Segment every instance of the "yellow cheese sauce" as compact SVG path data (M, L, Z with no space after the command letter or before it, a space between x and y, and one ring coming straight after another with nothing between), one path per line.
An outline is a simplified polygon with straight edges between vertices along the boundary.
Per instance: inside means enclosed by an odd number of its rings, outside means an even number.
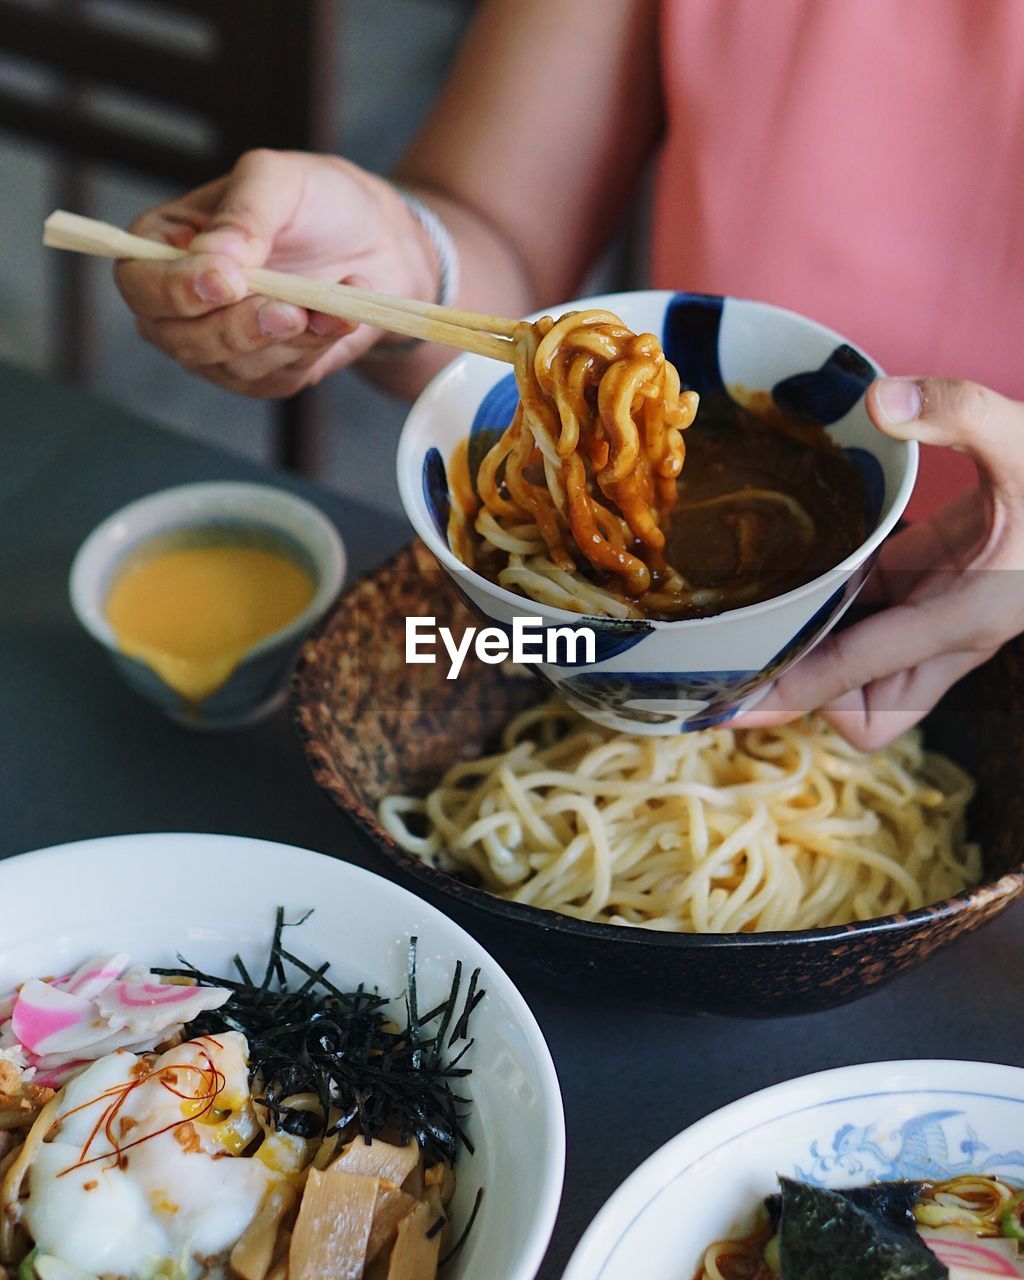
M121 651L144 662L190 703L199 703L224 684L249 649L263 639L286 626L310 604L316 589L309 575L289 558L276 552L250 546L210 545L185 547L159 554L128 567L114 583L107 598L105 611Z

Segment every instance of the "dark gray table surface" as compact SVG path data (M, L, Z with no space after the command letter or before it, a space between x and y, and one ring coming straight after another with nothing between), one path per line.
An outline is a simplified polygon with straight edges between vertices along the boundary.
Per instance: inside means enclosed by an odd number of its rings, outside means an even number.
M66 597L67 571L76 548L98 521L129 500L171 484L206 479L269 478L265 470L161 430L97 399L0 365L0 856L91 836L140 831L189 830L243 834L307 846L381 870L368 842L334 810L312 782L285 712L257 728L230 735L200 735L174 726L123 686L102 651L76 624ZM645 1157L690 1122L737 1097L789 1077L852 1062L915 1057L977 1058L1024 1065L1019 969L1024 906L1018 906L986 929L955 944L915 972L851 1006L802 1018L751 1022L610 1013L596 992L592 1003L570 1002L529 985L523 988L549 1041L563 1087L568 1133L568 1160L562 1209L541 1278L557 1278L585 1226L618 1183ZM313 499L335 520L348 548L351 573L366 570L409 538L405 523L293 478L274 474L273 481Z

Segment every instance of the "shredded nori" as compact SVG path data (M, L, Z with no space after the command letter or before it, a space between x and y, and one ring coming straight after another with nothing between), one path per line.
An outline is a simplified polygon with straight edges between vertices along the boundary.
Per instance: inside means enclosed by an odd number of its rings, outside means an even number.
M480 1208L484 1193L484 1189L481 1185L477 1191L469 1217L459 1237L446 1254L439 1259L438 1266L443 1267L458 1253L463 1246L471 1231Z
M310 915L288 923L279 907L268 963L260 983L255 983L238 955L233 960L239 979L207 975L179 955L183 968L153 970L164 976L185 976L200 985L226 987L232 994L220 1009L204 1012L186 1028L190 1037L235 1029L248 1037L251 1076L276 1128L302 1137L329 1136L354 1122L367 1144L385 1130L397 1130L403 1143L414 1137L427 1157L454 1164L460 1147L474 1149L462 1126L470 1100L455 1094L451 1083L471 1073L459 1063L474 1041L469 1038L469 1018L485 993L478 988L479 970L472 972L465 999L460 1002L462 964L457 964L448 996L438 1007L419 1013L416 976L416 938L410 938L404 1028L397 1026L384 1010L391 998L359 988L343 992L326 977L328 963L313 968L284 948L281 939L284 928L302 924ZM284 1100L301 1093L313 1093L320 1101L321 1113L286 1107ZM304 976L294 990L289 989L286 965ZM466 1042L452 1058L446 1053L462 1040ZM328 1117L332 1108L338 1115L332 1123Z

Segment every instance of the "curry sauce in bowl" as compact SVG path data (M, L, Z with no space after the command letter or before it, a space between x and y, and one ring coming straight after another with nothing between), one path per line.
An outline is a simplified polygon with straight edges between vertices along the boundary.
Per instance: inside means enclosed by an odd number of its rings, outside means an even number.
M705 595L704 602L672 617L705 617L729 608L770 599L802 586L832 569L858 548L867 534L870 515L865 475L813 418L797 419L778 410L763 392L743 404L737 388L730 395L705 397L686 439L686 460L666 534L666 559Z
M694 589L691 597L674 596L655 587L637 607L637 614L664 622L702 618L776 597L807 584L842 562L865 540L873 517L866 478L857 461L835 443L818 420L781 411L768 394L731 387L727 393L703 395L693 423L685 432L685 460L676 484L676 496L665 522L664 561ZM510 585L504 576L507 547L493 545L473 535L465 518L449 522L449 540L461 559L497 585ZM477 508L471 451L462 449L451 476L453 504L469 515ZM612 577L591 572L587 575L600 589L615 590Z

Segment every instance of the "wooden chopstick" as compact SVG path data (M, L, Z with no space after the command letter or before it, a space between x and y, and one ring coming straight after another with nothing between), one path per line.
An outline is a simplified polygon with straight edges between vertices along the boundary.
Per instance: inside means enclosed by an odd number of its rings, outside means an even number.
M513 364L515 320L436 305L262 268L252 268L245 273L252 293L407 336L458 348ZM188 256L186 251L130 233L109 224L58 209L45 220L43 243L49 247L116 259L171 261Z

